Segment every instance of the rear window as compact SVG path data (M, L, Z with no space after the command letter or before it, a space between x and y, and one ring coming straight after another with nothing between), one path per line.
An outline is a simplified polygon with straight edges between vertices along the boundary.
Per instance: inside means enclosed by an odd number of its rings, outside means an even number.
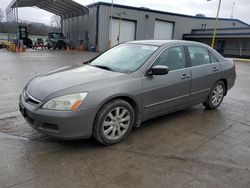
M192 67L193 66L197 66L201 65L210 64L211 60L210 62L210 56L208 50L205 48L197 46L189 46L187 47L188 49L191 62Z
M215 63L218 62L217 58L211 53L210 52L211 63Z

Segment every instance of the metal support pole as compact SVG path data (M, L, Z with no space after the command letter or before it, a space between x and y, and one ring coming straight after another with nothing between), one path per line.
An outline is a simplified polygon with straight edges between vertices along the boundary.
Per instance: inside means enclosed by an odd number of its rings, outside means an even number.
M16 44L17 42L16 47L18 50L20 48L20 44L18 35L20 35L18 33L19 29L18 25L19 21L18 18L19 20L18 13L18 7L17 2L18 4L17 0L16 1L15 5L16 5L14 10L15 14L14 13L15 17L14 19L16 24L16 28L14 29L16 29L15 34L16 32Z
M74 17L71 18L72 28L71 32L72 34L71 39L72 43L73 44L71 44L73 49L77 48L76 47L76 43L77 44L76 40L77 36L76 38L75 28L75 24Z
M64 33L63 28L63 18L64 17L60 16L60 20L61 28L61 33Z
M120 39L121 27L121 13L119 19L119 24L118 37L117 36L118 45L120 43Z
M217 29L218 22L219 18L219 14L221 5L221 0L219 0L219 4L217 12L216 21L215 22L213 35L211 47L214 48L215 41Z
M79 20L79 16L77 16L77 29L78 37L77 35L78 39L77 37L78 45L78 47L76 48L80 49L81 45L81 34L79 33L81 33L80 29Z
M112 28L113 14L113 0L112 1L110 12L110 24L109 33L109 37L108 48L111 48L112 46Z

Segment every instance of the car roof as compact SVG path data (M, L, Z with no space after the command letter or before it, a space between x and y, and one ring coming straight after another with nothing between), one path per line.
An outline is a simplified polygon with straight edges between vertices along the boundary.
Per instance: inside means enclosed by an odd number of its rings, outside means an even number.
M178 44L176 45L181 44L179 45L183 44L196 45L205 46L204 44L196 42L191 41L179 40L136 40L138 41L133 41L127 42L125 43L134 44L138 44L151 45L156 46L171 45Z
M164 48L169 46L170 48L173 45L191 45L203 47L207 49L215 55L216 55L216 57L222 61L224 60L224 57L221 55L215 50L209 46L203 43L191 41L179 40L139 40L135 41L125 42L127 44L133 44L148 45L160 47L164 47Z

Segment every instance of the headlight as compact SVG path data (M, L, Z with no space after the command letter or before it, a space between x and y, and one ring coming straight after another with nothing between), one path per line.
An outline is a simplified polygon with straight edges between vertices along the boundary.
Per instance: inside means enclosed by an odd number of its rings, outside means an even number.
M45 103L42 107L43 109L56 110L65 110L63 111L71 110L75 110L79 107L86 97L88 93L76 93L78 94L73 94L59 97L52 99Z

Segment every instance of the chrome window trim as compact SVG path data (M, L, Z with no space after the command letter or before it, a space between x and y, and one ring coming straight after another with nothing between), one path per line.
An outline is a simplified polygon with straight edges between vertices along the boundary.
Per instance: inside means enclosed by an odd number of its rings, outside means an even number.
M216 63L212 63L200 65L194 66L189 67L189 68L193 68L205 66L212 65L214 64L219 65L217 61Z

